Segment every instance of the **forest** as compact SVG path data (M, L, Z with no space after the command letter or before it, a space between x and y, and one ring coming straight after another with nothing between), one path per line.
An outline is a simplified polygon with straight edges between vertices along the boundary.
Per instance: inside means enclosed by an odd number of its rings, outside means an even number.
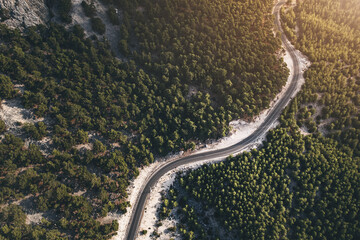
M360 156L359 138L360 134L360 117L359 113L360 99L360 35L359 22L360 2L350 0L340 1L336 0L328 1L311 1L307 0L300 3L296 8L284 13L285 24L293 31L294 16L297 16L296 21L299 27L296 39L293 40L295 46L311 60L312 64L310 68L305 74L305 83L297 101L298 105L297 118L299 127L305 127L312 132L320 131L325 135L334 139L347 146L349 151L356 156Z
M232 118L251 118L259 114L261 110L269 106L270 102L286 82L287 70L281 58L276 55L280 49L280 41L272 34L273 20L271 12L273 1L235 1L213 0L190 1L186 0L159 0L154 2L146 1L141 1L136 9L135 19L130 18L133 14L125 12L122 27L120 46L124 55L127 56L132 53L137 61L147 70L156 73L165 80L169 77L178 78L187 84L196 86L200 89L210 93L215 102L222 106Z
M130 181L138 175L140 168L153 162L155 158L172 152L193 150L198 143L225 136L229 131L229 122L236 118L251 119L264 109L285 83L288 72L279 54L281 41L272 34L273 20L271 13L272 1L207 1L194 2L185 0L157 1L102 1L108 5L107 15L112 23L121 25L119 44L123 58L117 58L106 40L94 36L86 37L83 29L78 24L70 27L72 3L68 0L55 1L46 1L54 16L61 20L44 25L29 27L22 32L0 25L0 97L3 104L12 99L20 99L23 106L35 115L36 123L16 123L20 130L19 134L8 133L6 123L0 119L0 239L108 239L115 234L119 223L106 221L109 212L123 214L128 206L126 190ZM107 31L91 3L85 1L81 6L96 33L102 34ZM41 214L42 220L35 224L28 224L28 218L32 213ZM43 152L37 144L45 139L50 139L47 153ZM123 19L117 19L115 7L122 11ZM25 92L18 91L13 85L24 85ZM31 204L31 212L26 204Z
M359 158L353 158L339 149L338 143L331 139L320 136L302 136L295 125L279 128L270 132L262 148L233 157L229 157L227 161L211 165L207 165L184 176L180 176L178 180L178 187L169 191L165 199L170 202L169 206L161 211L171 213L171 206L179 206L181 214L178 228L184 239L224 239L228 238L247 239L358 239L360 235L359 216L360 197ZM219 229L211 226L209 217L202 217L214 208L214 217L228 232L226 238L218 233ZM202 203L203 208L199 209L189 206L188 199L194 199ZM179 191L186 191L181 197L177 196Z
M359 119L360 61L360 2L352 0L305 0L297 2L295 7L288 1L281 11L282 23L285 33L294 45L310 59L311 65L304 75L305 81L301 91L284 111L279 120L281 125L269 133L262 147L236 156L231 156L224 162L205 166L178 176L174 186L164 195L162 206L159 210L160 218L166 218L174 211L180 214L176 228L183 239L324 239L360 239L360 187L359 182L360 154L360 123ZM223 228L228 230L225 235L210 224L214 219Z

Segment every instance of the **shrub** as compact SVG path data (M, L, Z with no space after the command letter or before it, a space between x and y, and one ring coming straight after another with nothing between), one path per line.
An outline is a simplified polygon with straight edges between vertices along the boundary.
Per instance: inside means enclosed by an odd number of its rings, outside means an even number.
M1 9L0 10L0 21L4 21L10 18L10 13L8 9L3 8Z
M46 125L42 122L40 122L35 125L33 124L25 124L23 128L24 128L25 132L30 135L30 137L36 140L40 140L45 136L47 132L46 129Z
M92 18L91 20L92 28L95 32L101 35L105 34L106 28L104 24L100 18L96 17L97 18Z
M84 1L82 1L81 5L83 8L84 12L87 17L91 17L91 18L95 16L96 16L96 9L93 2L92 2L89 4L88 4Z
M70 11L72 7L72 3L71 0L60 0L57 6L58 8L58 10L61 20L66 23L71 23L72 19L70 15Z
M5 132L6 128L6 126L4 121L0 119L0 134L4 132Z
M119 21L118 15L115 8L113 7L109 7L108 12L107 10L107 14L111 23L114 25L119 25L120 22Z
M3 98L11 98L13 97L15 92L13 88L13 85L9 77L8 77L4 75L0 75L0 96Z

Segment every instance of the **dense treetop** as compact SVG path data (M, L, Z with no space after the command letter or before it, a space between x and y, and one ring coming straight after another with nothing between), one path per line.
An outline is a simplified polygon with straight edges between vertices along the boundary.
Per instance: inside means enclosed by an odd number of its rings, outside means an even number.
M167 194L168 207L163 204L160 212L166 216L180 204L181 219L178 228L184 239L204 239L222 237L211 225L206 213L210 210L215 211L213 215L220 225L229 230L229 237L244 239L357 239L360 235L359 217L360 195L359 175L360 159L360 131L359 110L360 60L359 1L350 0L340 1L305 0L297 1L298 5L294 8L287 4L281 12L283 27L287 35L299 50L309 57L312 64L305 74L305 84L299 94L284 111L280 119L281 127L270 132L264 145L259 149L233 157L222 163L206 166L194 171L179 179L177 189L171 189ZM305 137L299 131L299 126L303 132L311 133ZM198 204L192 204L195 199Z
M225 136L229 130L228 122L238 117L251 118L264 109L286 81L287 71L282 61L276 54L280 49L280 42L272 33L271 1L240 2L234 1L138 1L119 1L102 1L109 5L107 16L113 24L121 24L121 38L118 43L123 55L122 60L117 59L106 41L99 41L96 37L86 38L83 29L77 25L66 28L53 22L48 25L27 28L23 33L0 25L0 100L6 100L16 97L21 99L24 106L32 110L39 121L35 124L26 124L19 128L22 139L6 133L7 126L0 118L0 236L9 239L59 239L63 238L98 239L109 239L117 229L117 223L102 222L109 211L123 213L128 205L126 189L130 179L138 176L138 167L154 162L154 157L174 151L193 149L196 143L207 139ZM72 20L71 15L72 4L70 0L50 1L46 1L54 16L69 26ZM107 30L90 1L81 4L95 32L102 34ZM44 218L37 224L25 224L26 213L41 213ZM46 138L49 144L47 156L34 144ZM25 93L14 90L14 84L24 84ZM32 211L22 205L24 201L32 204ZM119 20L115 7L119 9L123 17ZM46 125L42 118L49 119L50 125Z
M319 1L307 0L302 2L294 9L289 10L282 16L285 20L283 25L294 32L295 16L299 25L299 30L293 41L298 48L312 61L312 65L305 75L305 84L298 98L298 126L304 125L313 132L319 129L326 134L349 146L351 150L355 155L359 156L360 152L359 138L360 134L359 108L360 100L360 32L359 28L360 8L359 1L348 0L342 1L337 0L327 1Z
M170 193L167 201L171 202L171 205L167 207L173 208L180 204L182 208L183 215L192 214L193 216L188 221L186 218L181 221L180 233L184 236L184 239L216 239L218 236L218 231L210 226L208 217L204 217L207 210L214 209L215 211L214 215L221 226L226 227L229 236L237 236L238 239L357 239L360 236L359 223L360 185L359 184L359 173L360 158L353 158L341 150L341 147L333 140L319 136L303 137L298 131L292 128L280 128L269 133L267 141L261 149L239 155L236 157L231 157L225 162L205 166L179 179L180 189L184 189L188 196L187 198L173 198L173 192ZM187 198L194 199L201 202L203 207L191 210ZM161 210L166 213L166 208ZM192 232L192 238L189 234Z
M0 235L2 239L67 239L71 238L88 239L106 239L111 237L118 227L117 222L101 225L96 219L117 208L124 208L123 204L115 203L108 193L115 192L124 194L125 190L118 187L122 180L109 178L104 174L98 177L83 166L83 161L101 162L101 158L88 156L80 159L69 154L62 154L54 150L54 155L45 158L36 145L31 145L26 148L22 139L6 134L0 143L0 202L1 206L0 219ZM40 212L50 220L43 218L41 222L35 225L25 223L26 217L24 210L28 214ZM25 199L33 203L33 207L23 209L22 205L8 204L16 200ZM73 193L85 189L85 194L80 196Z
M280 41L272 34L273 18L271 12L273 1L246 1L242 2L236 1L212 0L191 1L183 0L159 0L155 1L141 1L132 8L124 13L120 46L126 56L133 54L138 61L148 70L165 76L169 74L171 78L179 78L181 81L210 91L213 96L235 117L255 116L270 103L272 99L285 83L287 71L282 62L275 54L280 49Z

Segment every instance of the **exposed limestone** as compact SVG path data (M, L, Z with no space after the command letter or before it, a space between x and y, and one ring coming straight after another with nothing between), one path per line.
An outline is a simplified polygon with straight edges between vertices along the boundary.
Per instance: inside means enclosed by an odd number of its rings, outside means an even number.
M19 28L21 29L39 24L44 24L49 21L50 18L49 11L45 3L45 0L0 0L0 12L6 12L9 18L10 19L1 19L0 22L4 23L8 26L12 28Z

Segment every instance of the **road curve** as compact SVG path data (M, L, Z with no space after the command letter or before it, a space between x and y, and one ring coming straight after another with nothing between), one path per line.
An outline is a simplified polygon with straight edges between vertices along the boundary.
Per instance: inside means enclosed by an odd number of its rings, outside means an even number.
M143 214L145 204L152 188L163 175L175 168L187 164L217 158L226 157L234 153L241 151L269 130L270 126L276 121L285 107L288 103L295 92L298 81L300 77L300 71L299 62L295 52L296 51L294 47L290 45L285 35L282 30L280 22L280 8L285 2L282 1L276 4L274 9L275 21L276 26L281 33L281 40L286 49L289 53L293 62L294 73L289 86L287 90L268 115L264 121L251 135L239 142L229 147L217 150L192 155L178 159L167 164L156 170L149 179L147 183L140 193L141 194L136 201L125 237L125 239L132 240L136 238L138 232L138 228Z

